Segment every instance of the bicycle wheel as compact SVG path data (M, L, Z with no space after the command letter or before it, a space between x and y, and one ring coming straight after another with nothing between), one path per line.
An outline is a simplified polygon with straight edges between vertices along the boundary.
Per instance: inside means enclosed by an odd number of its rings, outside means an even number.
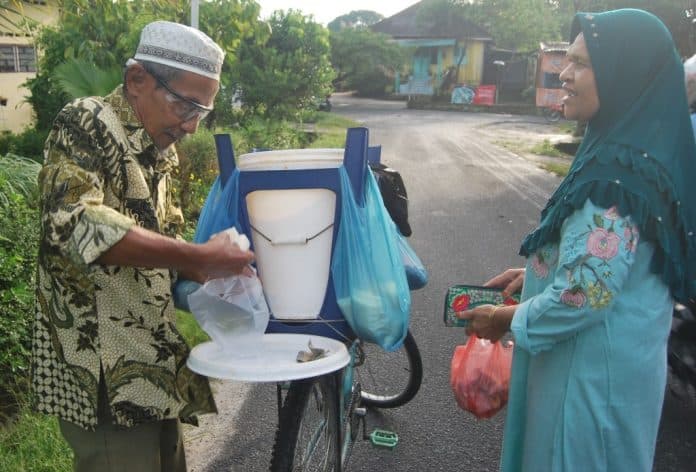
M423 372L421 356L413 335L409 330L401 348L394 352L387 352L375 345L361 344L362 352L356 361L355 370L356 379L361 388L361 399L363 405L381 408L392 408L401 406L410 401L417 393L421 385Z
M334 380L330 375L317 378L307 379L292 382L280 412L279 422L271 459L270 472L308 471L329 472L335 469L335 455L337 424L335 416L336 388Z

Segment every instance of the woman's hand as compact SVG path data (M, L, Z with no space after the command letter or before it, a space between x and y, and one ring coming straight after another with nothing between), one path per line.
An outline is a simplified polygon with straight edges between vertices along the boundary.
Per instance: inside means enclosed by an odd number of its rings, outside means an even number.
M456 313L457 317L469 320L466 330L467 335L476 334L479 338L488 339L494 343L504 336L509 329L512 318L514 314L515 306L498 306L487 304L478 306L470 310Z
M506 270L502 273L492 278L483 285L487 287L503 288L502 297L508 297L514 293L522 289L524 280L525 272L525 268L511 268Z

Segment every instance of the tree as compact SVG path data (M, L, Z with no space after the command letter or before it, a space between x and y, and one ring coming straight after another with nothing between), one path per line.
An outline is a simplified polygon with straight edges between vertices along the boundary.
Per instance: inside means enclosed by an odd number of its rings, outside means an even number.
M57 79L55 71L61 64L74 60L84 61L109 74L113 74L115 69L120 70L128 57L132 55L138 40L141 27L158 17L172 17L175 8L166 1L158 1L142 3L123 0L63 0L60 5L61 17L58 27L47 27L42 29L36 42L41 51L37 76L26 81L31 94L27 99L34 109L37 119L37 129L49 129L56 114L70 98ZM79 82L80 76L64 76L64 80Z
M528 52L538 50L540 42L564 39L561 35L562 26L568 17L563 13L569 8L562 0L471 0L434 0L438 3L449 3L461 8L461 13L464 17L485 28L494 39L496 46L502 48Z
M327 26L331 32L338 32L346 28L365 28L382 20L384 16L376 12L369 10L354 10L347 14L341 15L330 22Z
M373 32L367 29L356 29L348 28L331 34L331 56L332 64L337 75L333 83L338 87L355 90L362 95L383 95L388 85L393 83L395 73L400 70L406 60L406 50L395 43L390 41L388 36Z
M113 77L122 78L124 62L133 55L143 27L151 21L162 19L187 24L190 10L187 1L175 0L155 0L148 2L135 2L128 0L63 0L60 4L61 17L58 27L42 29L37 39L37 44L42 52L36 77L27 81L31 94L26 100L33 106L37 119L37 129L49 129L55 115L70 98L82 93L103 95L114 82ZM216 99L217 108L224 109L229 108L228 96L225 92L231 88L232 73L237 63L236 50L242 41L250 37L264 35L258 31L268 31L268 26L258 22L259 5L253 0L208 0L200 5L200 29L214 39L227 52L221 78L223 92Z
M296 10L274 11L269 20L271 32L266 42L248 40L241 43L239 54L238 70L235 75L245 110L279 118L294 118L301 109L313 107L315 97L324 97L331 92L331 83L334 74L330 62L329 31L309 17Z
M575 11L593 12L624 8L636 8L648 11L659 17L665 24L671 32L676 45L682 56L688 57L696 52L696 3L692 0L571 0Z

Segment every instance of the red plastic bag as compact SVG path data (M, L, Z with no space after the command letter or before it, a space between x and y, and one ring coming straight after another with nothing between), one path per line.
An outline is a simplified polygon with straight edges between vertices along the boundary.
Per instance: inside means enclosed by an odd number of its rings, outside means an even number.
M507 404L510 378L512 354L512 342L505 346L499 341L494 343L471 334L466 345L456 347L451 363L450 382L456 401L461 408L472 413L479 418L490 418L503 408Z

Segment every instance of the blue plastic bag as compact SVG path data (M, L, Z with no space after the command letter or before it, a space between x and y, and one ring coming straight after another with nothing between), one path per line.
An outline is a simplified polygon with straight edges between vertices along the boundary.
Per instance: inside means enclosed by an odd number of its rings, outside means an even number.
M340 171L342 197L340 226L338 232L331 267L337 303L347 322L361 340L377 344L389 352L400 348L407 333L411 306L410 294L398 241L396 228L383 204L377 183L371 172L366 172L365 204L362 208L357 205L346 170L341 166Z
M422 262L413 249L402 234L397 231L397 237L398 245L403 263L404 263L407 281L410 290L416 290L424 287L428 282L428 273Z
M212 235L233 227L237 227L238 205L238 192L239 170L235 169L223 186L219 176L217 177L210 190L201 212L193 240L197 243L203 243L209 240ZM174 286L173 295L175 307L188 311L190 311L188 296L202 286L196 282L188 280L178 280Z
M238 206L239 169L235 169L223 186L218 175L207 197L201 212L194 237L194 242L199 243L203 243L208 241L212 235L224 230L237 226Z

